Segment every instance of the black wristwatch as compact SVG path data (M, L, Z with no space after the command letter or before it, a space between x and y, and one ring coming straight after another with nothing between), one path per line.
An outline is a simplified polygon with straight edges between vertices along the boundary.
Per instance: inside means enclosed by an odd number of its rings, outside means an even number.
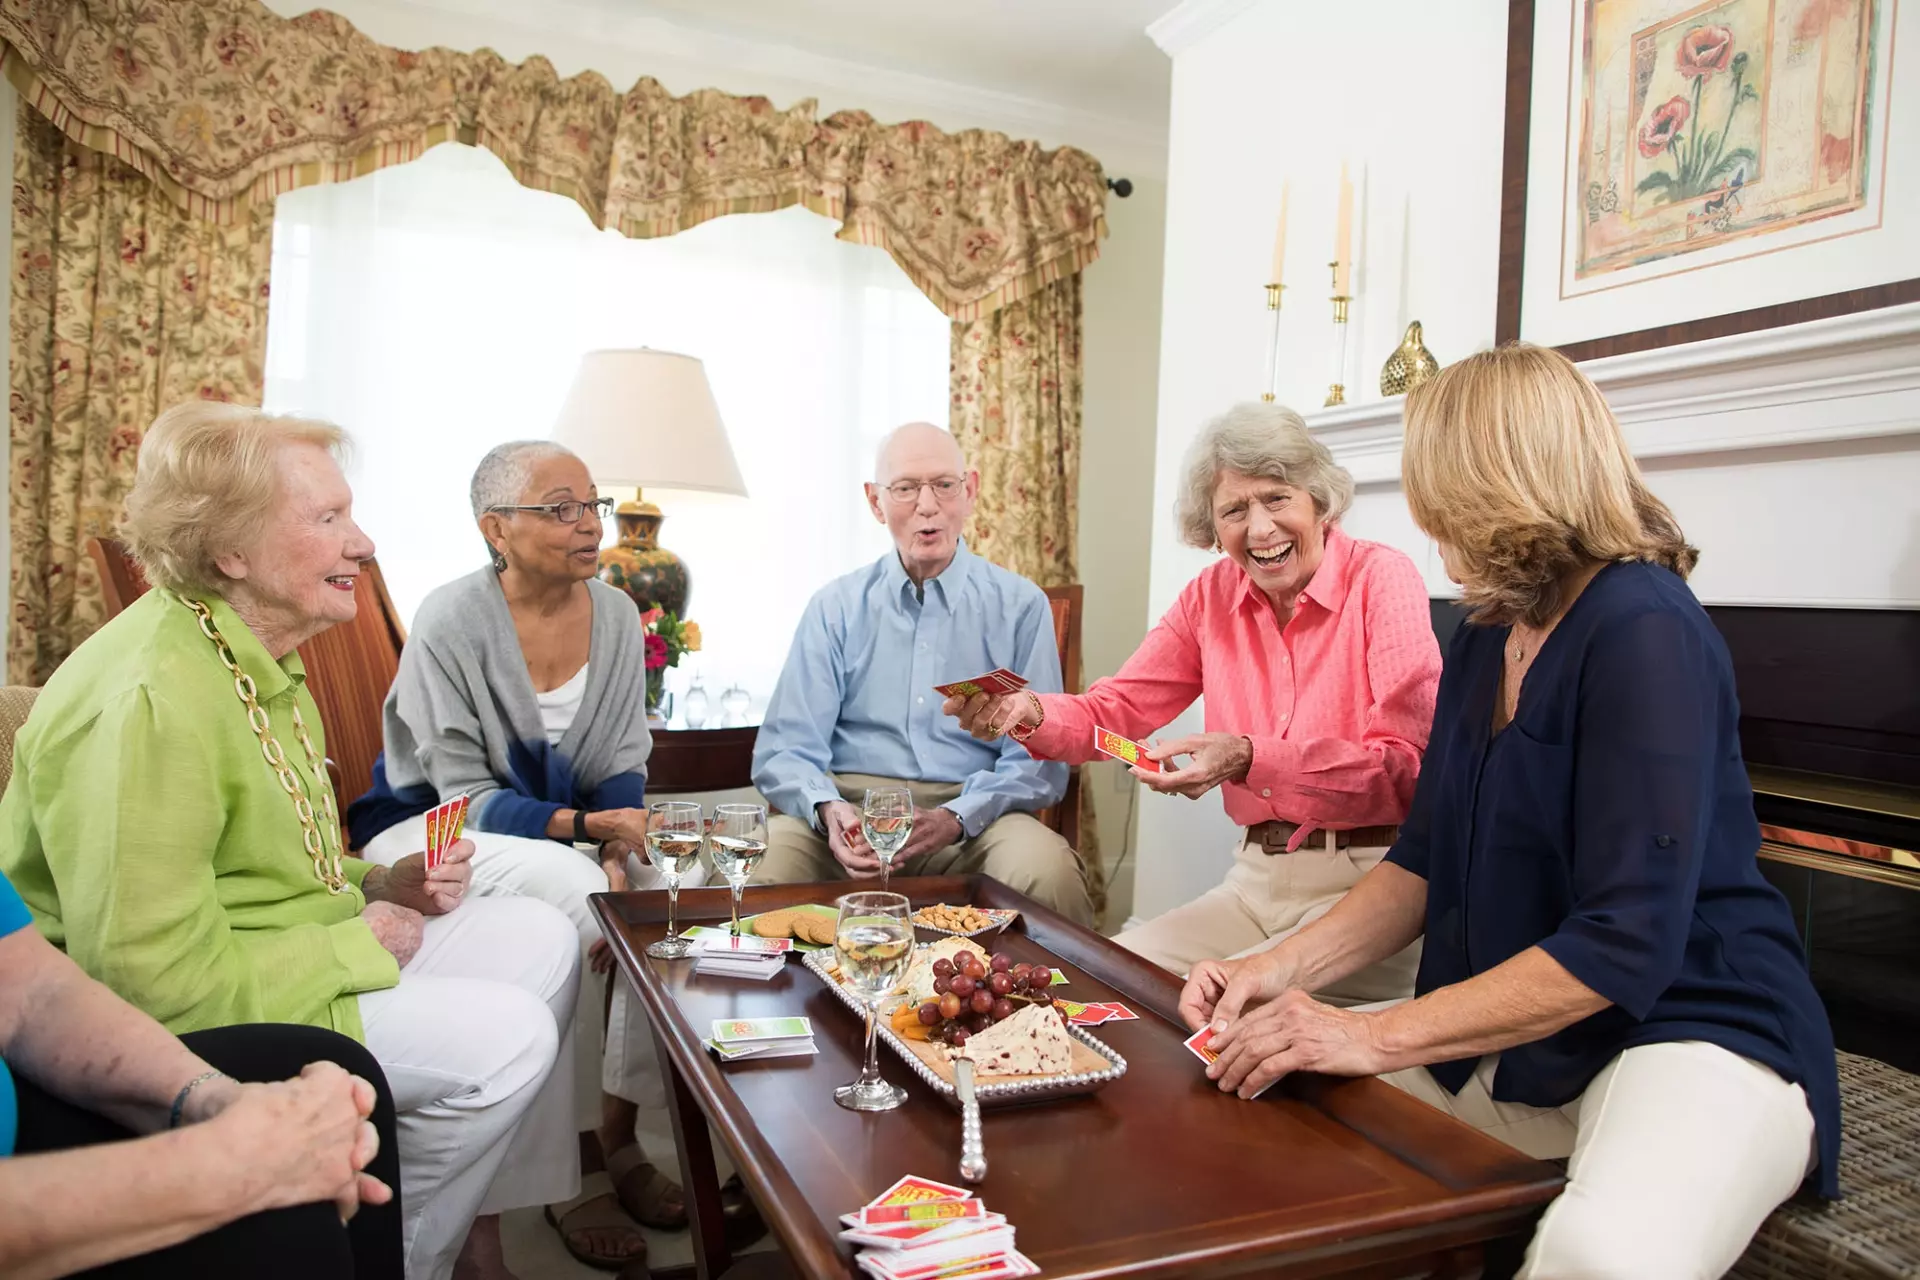
M594 843L588 832L587 825L587 811L578 808L574 811L573 820L573 840L575 844L589 844Z

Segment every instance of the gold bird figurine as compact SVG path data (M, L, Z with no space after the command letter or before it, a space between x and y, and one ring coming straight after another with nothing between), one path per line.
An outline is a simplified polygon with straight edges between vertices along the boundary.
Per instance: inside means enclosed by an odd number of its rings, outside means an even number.
M1380 386L1382 394L1388 396L1400 395L1411 391L1436 375L1440 367L1436 359L1423 343L1422 325L1418 320L1409 325L1402 343L1388 358L1381 371Z

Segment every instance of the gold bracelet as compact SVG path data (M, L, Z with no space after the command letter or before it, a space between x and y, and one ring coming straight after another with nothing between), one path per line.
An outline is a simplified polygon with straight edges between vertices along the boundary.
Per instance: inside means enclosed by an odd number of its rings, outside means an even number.
M1024 743L1044 724L1045 716L1044 707L1037 695L1030 690L1024 690L1035 711L1037 718L1031 727L1024 727L1018 719L1005 732L1017 742Z

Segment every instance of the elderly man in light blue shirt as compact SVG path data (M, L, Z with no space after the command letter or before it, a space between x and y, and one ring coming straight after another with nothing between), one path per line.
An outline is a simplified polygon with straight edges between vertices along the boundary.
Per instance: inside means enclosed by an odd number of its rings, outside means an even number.
M985 873L1084 925L1092 922L1092 907L1078 855L1033 813L1061 801L1067 767L1035 760L1011 739L981 743L944 715L933 687L1004 667L1025 676L1037 692L1061 692L1062 679L1049 602L1035 583L970 554L960 536L980 484L947 430L917 422L892 432L880 450L875 482L864 486L871 511L891 532L896 548L876 563L827 584L809 603L758 735L753 764L754 783L779 813L770 821L769 848L755 880L762 883L878 878L881 866L861 833L860 804L868 787L904 784L914 795L912 834L892 866L910 874Z

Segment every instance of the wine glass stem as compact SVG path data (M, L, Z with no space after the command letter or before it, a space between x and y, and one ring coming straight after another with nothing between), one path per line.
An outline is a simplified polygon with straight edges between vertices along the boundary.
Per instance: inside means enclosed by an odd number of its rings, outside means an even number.
M731 896L731 930L734 936L739 936L740 930L739 911L743 884L733 880L730 884Z
M669 877L667 885L669 896L669 911L667 939L678 938L677 925L677 899L679 886L677 877Z
M882 868L882 892L888 891L890 879L891 857L882 857L880 860Z
M869 1001L867 1005L866 1038L866 1055L860 1083L867 1084L879 1081L880 1075L877 1058L877 1022L879 1001Z

